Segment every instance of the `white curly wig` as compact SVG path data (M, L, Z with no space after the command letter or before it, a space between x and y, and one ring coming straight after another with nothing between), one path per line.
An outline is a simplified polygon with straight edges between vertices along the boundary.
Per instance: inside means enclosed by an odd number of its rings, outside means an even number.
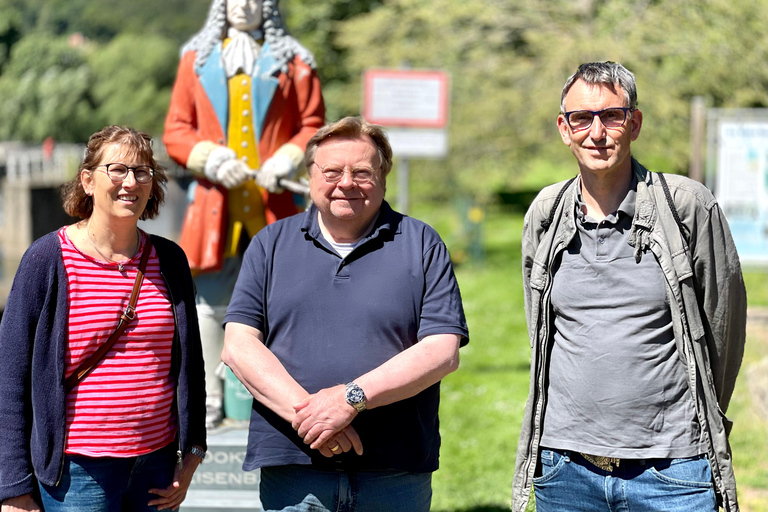
M296 55L311 68L316 69L315 57L293 37L286 32L277 4L279 0L264 0L262 6L264 39L269 45L270 50L277 63L276 67L270 71L274 74L278 69L284 73L287 72L287 65ZM226 0L213 0L205 23L202 29L183 45L181 51L182 56L189 51L197 51L195 63L196 67L200 67L204 65L216 44L224 38L228 26L226 14Z

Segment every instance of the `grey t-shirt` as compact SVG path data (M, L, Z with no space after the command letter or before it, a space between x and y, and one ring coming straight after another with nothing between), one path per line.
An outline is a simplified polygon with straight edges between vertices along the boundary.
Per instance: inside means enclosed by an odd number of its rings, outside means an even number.
M692 398L687 385L685 368L678 357L664 276L652 253L646 252L639 263L635 262L632 248L627 242L635 207L636 182L617 211L599 223L582 213L581 196L576 211L577 235L562 256L562 260L555 272L551 294L555 331L549 366L548 394L541 445L551 448L564 449L597 455L625 458L672 458L693 456L704 452Z

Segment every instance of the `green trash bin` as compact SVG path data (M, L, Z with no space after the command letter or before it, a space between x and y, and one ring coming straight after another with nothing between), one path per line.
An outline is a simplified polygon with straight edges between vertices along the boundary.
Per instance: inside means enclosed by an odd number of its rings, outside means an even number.
M224 411L226 417L234 420L250 420L252 403L253 397L242 383L237 378L230 368L226 368L224 402Z

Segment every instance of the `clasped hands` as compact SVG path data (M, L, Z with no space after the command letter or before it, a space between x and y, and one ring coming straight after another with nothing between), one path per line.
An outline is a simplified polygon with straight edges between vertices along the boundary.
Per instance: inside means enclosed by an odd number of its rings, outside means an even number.
M358 455L362 455L363 447L358 434L350 424L357 414L357 410L346 402L346 389L343 384L329 388L323 389L294 405L295 416L292 422L292 427L310 448L317 449L324 457L331 457L354 449Z

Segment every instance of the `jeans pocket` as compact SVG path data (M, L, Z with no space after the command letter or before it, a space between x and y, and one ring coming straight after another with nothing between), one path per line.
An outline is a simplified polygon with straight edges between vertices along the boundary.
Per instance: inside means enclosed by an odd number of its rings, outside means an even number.
M669 459L655 464L651 467L649 472L658 480L667 484L678 486L700 488L710 488L713 486L712 481L711 469L707 458L703 456L697 456L687 458Z
M533 484L542 484L554 478L555 478L567 461L568 457L555 451L548 449L542 449L539 455L541 461L542 475L533 479Z

